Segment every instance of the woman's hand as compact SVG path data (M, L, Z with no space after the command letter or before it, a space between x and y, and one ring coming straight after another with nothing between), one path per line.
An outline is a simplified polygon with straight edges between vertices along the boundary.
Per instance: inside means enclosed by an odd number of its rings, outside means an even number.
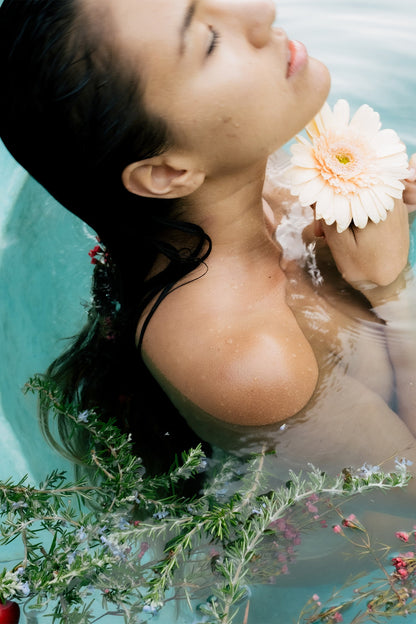
M354 287L365 292L368 287L375 286L386 286L395 281L407 264L409 248L409 232L408 211L407 207L402 200L395 200L395 208L387 214L387 219L376 224L370 221L365 228L360 229L352 225L343 232L338 234L335 224L330 226L321 221L317 223L316 230L322 232L331 251L336 264L344 279Z
M407 207L409 212L416 210L416 154L413 154L409 162L409 174L408 178L404 181L405 185L405 189L403 195L403 199Z

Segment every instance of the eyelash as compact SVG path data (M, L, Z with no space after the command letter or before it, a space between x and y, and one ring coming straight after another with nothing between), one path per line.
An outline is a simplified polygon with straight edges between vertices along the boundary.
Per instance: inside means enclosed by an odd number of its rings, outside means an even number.
M219 42L220 36L218 32L211 27L210 28L210 29L212 33L212 38L209 47L207 51L207 56L211 55L213 53Z

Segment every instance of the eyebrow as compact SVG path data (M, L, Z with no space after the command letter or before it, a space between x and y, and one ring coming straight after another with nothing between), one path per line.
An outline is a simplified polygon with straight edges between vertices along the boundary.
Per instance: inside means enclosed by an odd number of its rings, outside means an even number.
M185 49L185 38L188 31L191 25L196 9L199 0L191 0L187 8L180 30L180 42L179 53L182 57Z

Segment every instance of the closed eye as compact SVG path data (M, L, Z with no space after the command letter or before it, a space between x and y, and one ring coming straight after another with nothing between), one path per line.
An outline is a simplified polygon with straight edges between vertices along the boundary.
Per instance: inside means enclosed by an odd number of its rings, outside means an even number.
M210 28L211 34L211 38L209 46L207 50L207 56L211 55L213 53L219 42L220 36L218 32L211 27Z

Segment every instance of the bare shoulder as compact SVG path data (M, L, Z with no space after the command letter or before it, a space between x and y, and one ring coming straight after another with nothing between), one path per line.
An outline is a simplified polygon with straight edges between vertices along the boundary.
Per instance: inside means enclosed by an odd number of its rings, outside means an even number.
M224 291L221 297L213 296L209 288L193 284L179 289L167 297L149 324L143 344L145 354L160 373L182 395L208 414L225 422L246 425L262 425L281 421L295 414L306 405L313 393L317 382L318 368L312 349L299 327L292 313L286 304L283 291L276 290L271 301L264 301L257 306L249 303L249 296Z

